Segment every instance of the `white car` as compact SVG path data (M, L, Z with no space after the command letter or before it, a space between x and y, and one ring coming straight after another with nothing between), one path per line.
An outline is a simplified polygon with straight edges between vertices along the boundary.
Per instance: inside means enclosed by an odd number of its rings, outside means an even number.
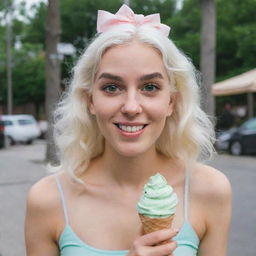
M23 143L30 144L34 141L33 140L39 137L41 133L38 125L35 119L32 115L2 115L2 120L6 129L4 130L6 141L6 145L10 145L18 142Z

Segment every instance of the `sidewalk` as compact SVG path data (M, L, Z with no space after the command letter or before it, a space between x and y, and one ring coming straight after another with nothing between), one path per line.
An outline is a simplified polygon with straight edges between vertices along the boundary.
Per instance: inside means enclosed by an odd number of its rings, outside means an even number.
M45 145L42 141L36 141L35 144L26 146L20 145L15 146L8 149L0 150L0 203L1 201L0 210L0 256L21 256L25 255L24 236L23 228L24 224L25 206L26 196L29 189L32 185L34 183L46 174L46 170L43 164Z

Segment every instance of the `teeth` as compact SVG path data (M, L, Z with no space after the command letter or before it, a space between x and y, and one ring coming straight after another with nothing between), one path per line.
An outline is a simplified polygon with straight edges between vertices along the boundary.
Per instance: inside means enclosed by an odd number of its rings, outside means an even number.
M119 125L118 123L118 126L121 130L132 133L135 132L139 131L139 130L143 129L143 125L139 126L131 126Z

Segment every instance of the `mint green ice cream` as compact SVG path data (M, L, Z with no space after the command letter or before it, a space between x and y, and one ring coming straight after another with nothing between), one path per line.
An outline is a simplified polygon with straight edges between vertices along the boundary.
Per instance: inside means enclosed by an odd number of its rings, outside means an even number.
M137 205L137 211L141 214L147 216L151 218L166 218L175 213L178 200L177 196L172 187L168 185L166 179L160 174L158 173L153 176L151 176L148 182L144 187L143 193Z

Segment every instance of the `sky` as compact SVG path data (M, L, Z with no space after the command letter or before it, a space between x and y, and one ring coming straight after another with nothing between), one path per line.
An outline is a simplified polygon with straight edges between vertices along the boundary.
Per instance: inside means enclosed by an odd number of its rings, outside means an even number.
M25 2L26 3L26 7L27 11L26 13L30 16L33 16L34 13L33 12L31 9L31 6L34 4L39 4L41 2L47 2L47 0L14 0L14 6L17 5L18 5L22 2ZM22 20L24 20L24 18L22 17L19 18ZM18 17L20 16L17 14L15 14L19 16L15 16Z
M18 4L24 1L25 1L28 12L29 11L31 6L34 4L39 4L41 2L47 2L47 0L14 0L15 4Z
M44 2L46 2L46 0L25 0L26 4L29 6L33 5L31 4L36 4L43 1ZM15 0L16 3L19 3L23 1L24 0Z

